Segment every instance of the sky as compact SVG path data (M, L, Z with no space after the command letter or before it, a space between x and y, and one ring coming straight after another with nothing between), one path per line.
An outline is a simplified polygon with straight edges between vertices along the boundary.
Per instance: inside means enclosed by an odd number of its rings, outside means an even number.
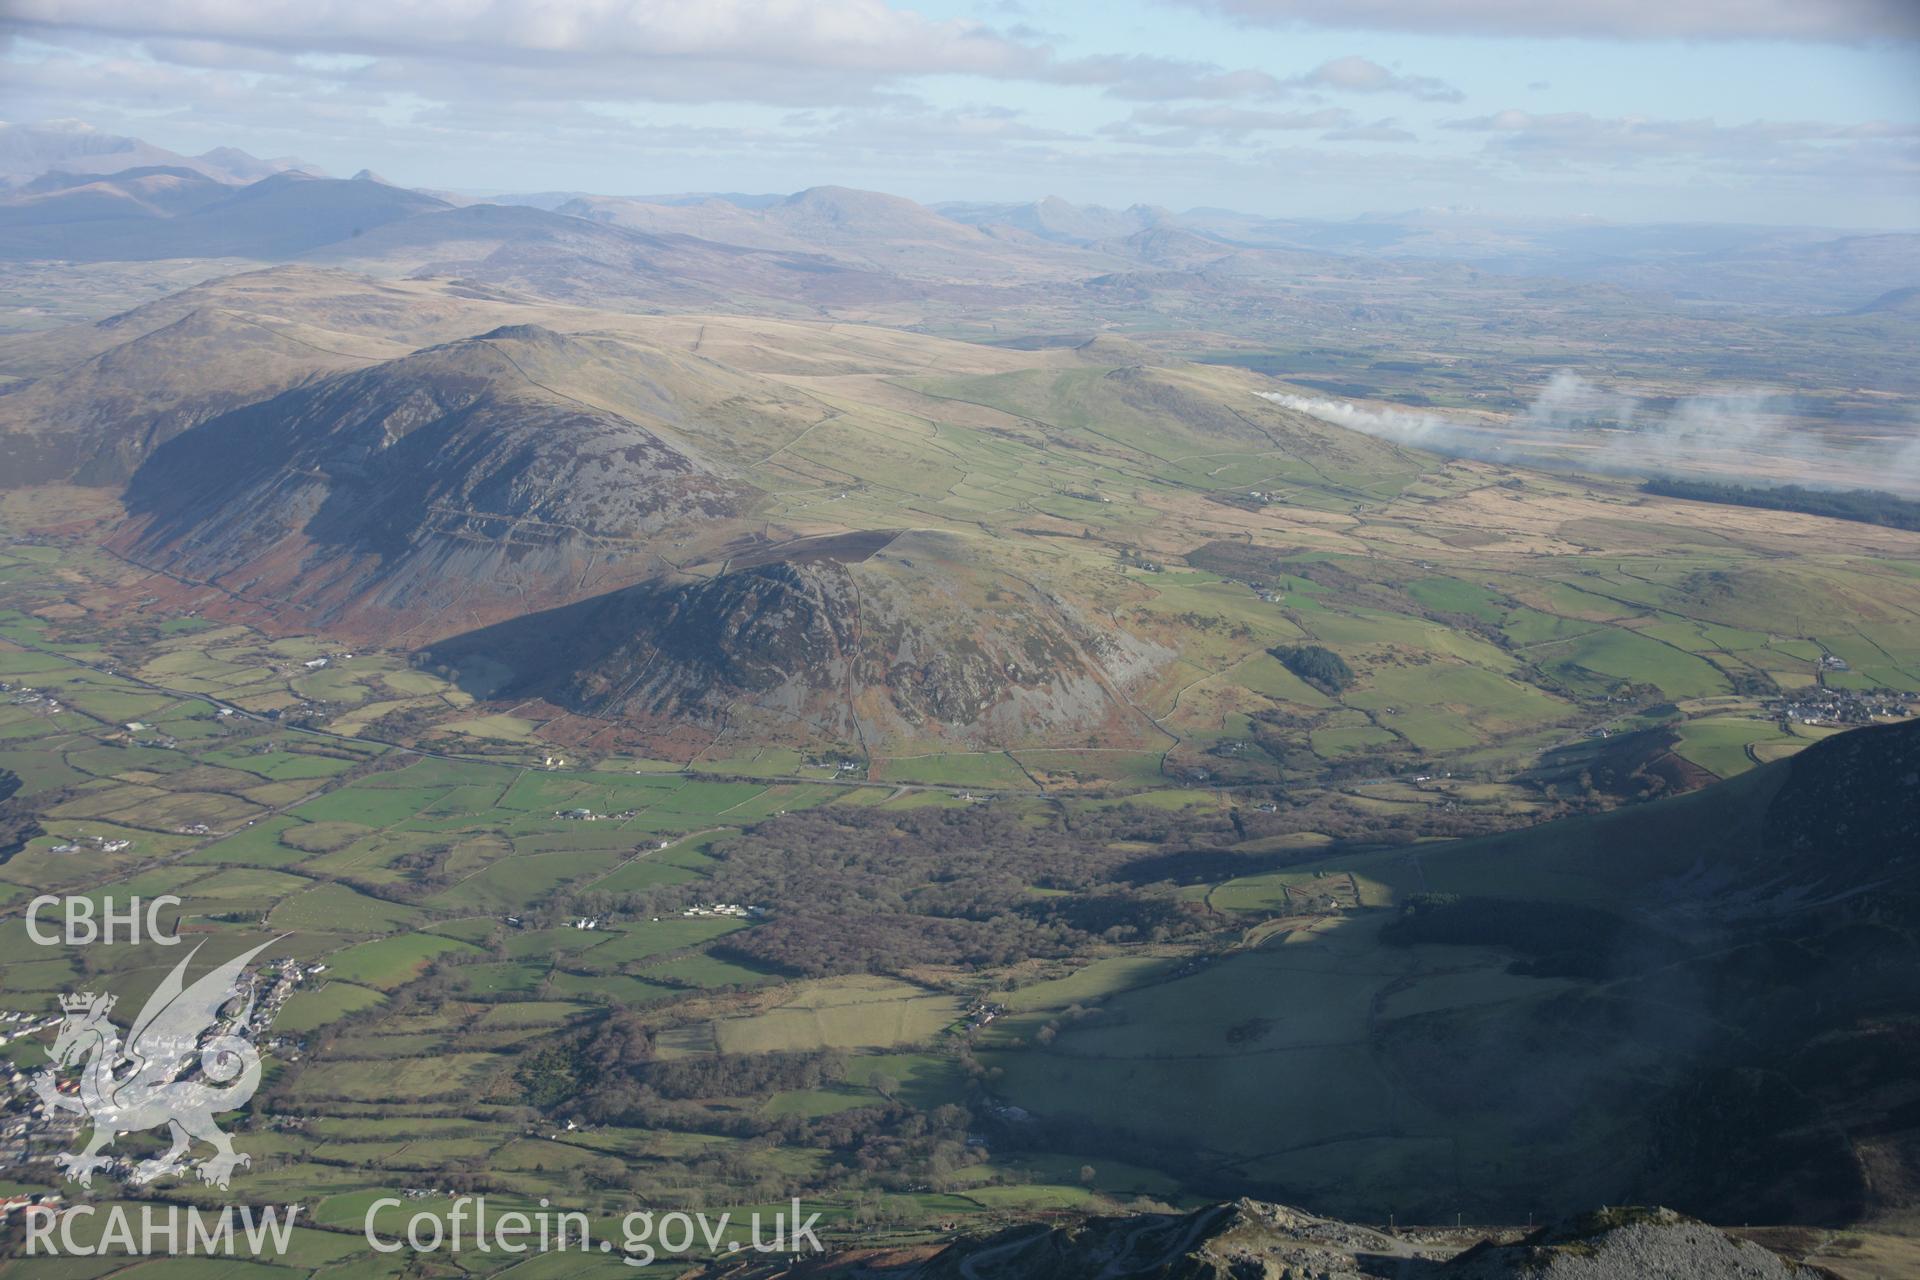
M342 176L366 167L404 185L472 192L783 192L829 183L888 191L920 200L1021 201L1048 195L1107 205L1217 206L1277 216L1336 217L1442 206L1515 216L1920 229L1920 0L926 0L333 0L0 0L0 120L125 133L189 155L220 145L300 159Z

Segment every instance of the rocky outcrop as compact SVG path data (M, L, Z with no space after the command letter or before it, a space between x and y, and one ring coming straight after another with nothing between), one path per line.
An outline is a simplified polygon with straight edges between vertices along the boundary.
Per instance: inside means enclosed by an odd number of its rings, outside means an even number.
M1791 1262L1754 1243L1663 1209L1614 1209L1513 1241L1485 1240L1462 1248L1462 1233L1421 1231L1402 1234L1326 1219L1282 1206L1242 1200L1185 1214L1092 1219L1069 1227L1010 1229L986 1240L957 1242L913 1273L915 1280L995 1280L1042 1275L1063 1280L1295 1280L1358 1280L1385 1275L1461 1280L1813 1280L1823 1272Z
M1664 1209L1619 1208L1603 1211L1507 1244L1486 1243L1470 1249L1434 1272L1435 1280L1651 1280L1813 1280L1830 1273L1789 1260L1749 1240L1738 1239L1717 1228Z
M998 746L1093 730L1144 732L1122 689L1172 656L1157 646L1124 635L1084 636L1071 608L1034 589L999 579L983 600L976 567L946 535L908 534L895 539L884 554L847 562L827 556L760 562L706 579L643 583L565 608L487 628L434 645L426 659L452 672L511 670L500 696L538 697L584 714L640 721L800 727L849 743L885 738L955 738Z
M866 1253L797 1263L720 1261L701 1273L710 1280L773 1280L777 1277L841 1275L900 1280L1311 1280L1726 1280L1832 1280L1831 1273L1794 1262L1755 1243L1664 1209L1619 1208L1526 1234L1507 1232L1489 1237L1469 1229L1384 1230L1321 1217L1285 1206L1242 1199L1181 1214L1149 1213L1013 1226L989 1235L959 1239L929 1256Z

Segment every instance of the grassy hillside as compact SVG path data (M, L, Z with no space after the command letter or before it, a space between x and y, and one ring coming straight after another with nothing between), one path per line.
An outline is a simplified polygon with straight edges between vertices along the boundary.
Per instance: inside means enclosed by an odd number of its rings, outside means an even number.
M1781 707L1806 690L1884 700L1920 689L1919 581L1901 570L1916 534L1653 498L1629 488L1423 455L1292 412L1259 397L1261 378L1235 369L1173 362L1121 339L1021 352L845 324L717 317L647 317L563 308L431 281L380 285L304 268L239 277L68 335L69 363L51 336L15 340L13 360L42 373L7 401L87 406L65 419L34 414L29 448L146 466L116 546L169 576L142 594L282 630L329 628L355 646L414 646L541 607L565 606L645 581L679 592L737 570L805 560L836 538L912 538L847 570L889 625L861 628L850 589L836 597L858 687L832 715L786 697L741 697L702 752L715 760L779 747L856 757L875 778L966 767L896 763L1007 746L1042 753L1013 785L1210 781L1255 784L1422 775L1500 778L1600 732L1671 731L1663 750L1599 771L1568 766L1552 782L1559 802L1583 806L1735 772L1802 744ZM587 693L612 679L585 651L563 676L483 711L520 721L532 739L604 754L685 760L634 700ZM111 374L153 343L181 358L206 345L186 315L259 336L274 351L352 351L352 371L251 359L218 393L143 383L143 420L124 416ZM932 671L906 635L977 633L1007 608L1028 619L1030 657L989 659L1012 684L1060 682L1035 715L989 715L997 696L921 697L907 686L968 686ZM512 484L486 482L520 437L478 425L488 404L593 427L609 440L656 441L667 460L608 488L595 447L543 446ZM438 398L444 418L408 445L370 447L337 423L372 423L404 394ZM1304 646L1332 652L1354 675L1331 695L1297 678L1271 651ZM475 688L516 665L484 632L457 642ZM235 452L259 458L243 480L203 463ZM415 466L421 440L469 440ZM312 382L266 408L274 379ZM688 476L728 501L687 501ZM425 337L431 350L381 358Z

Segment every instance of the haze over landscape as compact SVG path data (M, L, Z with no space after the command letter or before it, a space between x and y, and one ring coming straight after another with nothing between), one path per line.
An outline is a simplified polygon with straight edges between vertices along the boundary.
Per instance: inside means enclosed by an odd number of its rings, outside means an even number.
M814 4L9 4L0 15L0 1077L0 1277L45 1275L50 1252L95 1277L183 1266L246 1280L417 1274L768 1276L1889 1276L1920 1273L1920 226L1920 10L1897 0L1517 6L1485 0L1143 0L1118 6ZM297 1223L217 1261L113 1244L108 1214L236 1209ZM443 1240L450 1223L552 1209L606 1243L524 1257ZM761 1247L751 1216L806 1211L828 1257ZM131 940L72 924L139 917Z

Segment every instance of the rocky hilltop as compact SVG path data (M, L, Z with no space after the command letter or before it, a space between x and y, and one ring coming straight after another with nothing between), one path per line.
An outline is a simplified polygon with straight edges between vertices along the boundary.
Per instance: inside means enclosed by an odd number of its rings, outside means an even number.
M645 583L440 642L424 659L470 685L476 676L500 683L473 691L508 698L539 698L578 713L639 724L688 722L713 727L750 721L776 737L799 725L842 742L951 735L998 746L1069 730L1146 738L1152 732L1124 691L1173 657L1164 647L1124 632L1090 626L1067 601L1013 579L989 580L965 538L921 531L877 530L757 550L709 578Z
M907 1251L856 1253L788 1269L782 1264L717 1264L704 1273L711 1280L768 1280L780 1276L892 1277L896 1280L1313 1280L1745 1280L1816 1280L1834 1273L1793 1260L1713 1226L1661 1208L1613 1208L1531 1232L1490 1237L1468 1230L1390 1231L1324 1218L1286 1206L1241 1199L1181 1214L1152 1213L1013 1226L991 1235L958 1240L928 1256Z

